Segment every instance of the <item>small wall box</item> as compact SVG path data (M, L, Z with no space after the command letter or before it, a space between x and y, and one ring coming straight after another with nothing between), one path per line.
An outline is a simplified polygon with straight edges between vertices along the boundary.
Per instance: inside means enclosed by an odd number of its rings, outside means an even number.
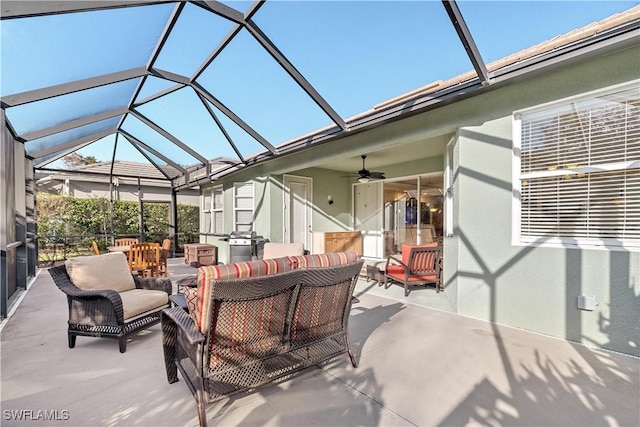
M597 304L595 296L589 296L581 295L579 296L578 297L578 308L584 310L592 311L596 309Z
M188 264L195 262L199 265L205 265L205 266L217 264L217 247L211 244L184 244L185 256L185 263Z

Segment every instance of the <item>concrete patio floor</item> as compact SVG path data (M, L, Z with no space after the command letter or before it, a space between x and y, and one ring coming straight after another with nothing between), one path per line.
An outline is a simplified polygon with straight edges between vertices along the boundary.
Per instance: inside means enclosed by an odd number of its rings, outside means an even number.
M346 356L330 364L309 369L293 379L210 405L208 411L209 426L427 426L490 425L569 426L640 425L640 360L449 313L445 297L432 289L416 290L407 299L395 288L385 289L363 279L358 284L359 303L353 305L349 332L360 366L353 369ZM117 340L78 337L75 349L68 349L66 332L67 310L66 297L54 284L46 270L42 270L4 326L1 333L1 362L2 426L197 426L196 403L183 380L169 385L164 370L159 324L131 338L125 354L119 354ZM173 280L195 271L174 258L169 268ZM425 308L421 302L426 298L441 309Z

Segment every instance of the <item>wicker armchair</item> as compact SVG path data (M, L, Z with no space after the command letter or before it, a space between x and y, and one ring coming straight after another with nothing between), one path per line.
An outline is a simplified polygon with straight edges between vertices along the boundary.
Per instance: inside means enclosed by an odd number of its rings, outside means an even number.
M124 254L118 252L117 256L121 257L117 264L124 265L126 272L133 279L133 288L128 290L100 289L82 289L74 284L67 270L67 264L49 269L50 274L56 284L67 296L69 309L68 332L68 342L69 348L75 348L76 336L85 336L111 338L118 339L120 352L125 353L128 336L160 322L161 311L165 308L169 307L168 298L172 291L172 282L166 278L138 278L130 274ZM110 267L111 275L98 275L103 279L105 288L109 287L109 280L114 274L114 269ZM113 257L116 253L97 256L77 258L97 258Z

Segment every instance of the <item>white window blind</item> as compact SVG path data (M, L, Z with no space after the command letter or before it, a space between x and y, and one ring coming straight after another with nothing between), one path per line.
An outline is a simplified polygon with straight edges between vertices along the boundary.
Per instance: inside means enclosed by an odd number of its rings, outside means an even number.
M520 242L543 242L548 239L555 239L563 243L588 244L640 247L640 89L637 83L628 87L568 101L544 108L516 114L520 154L518 176L519 234Z
M248 232L253 230L254 204L254 188L253 183L238 183L234 185L234 231Z

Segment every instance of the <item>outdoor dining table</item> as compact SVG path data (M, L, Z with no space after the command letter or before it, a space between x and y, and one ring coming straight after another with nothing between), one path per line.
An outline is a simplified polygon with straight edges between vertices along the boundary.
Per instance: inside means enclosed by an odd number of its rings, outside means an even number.
M110 252L123 252L125 253L129 252L130 248L130 246L128 245L119 245L115 246L108 246L107 249Z

